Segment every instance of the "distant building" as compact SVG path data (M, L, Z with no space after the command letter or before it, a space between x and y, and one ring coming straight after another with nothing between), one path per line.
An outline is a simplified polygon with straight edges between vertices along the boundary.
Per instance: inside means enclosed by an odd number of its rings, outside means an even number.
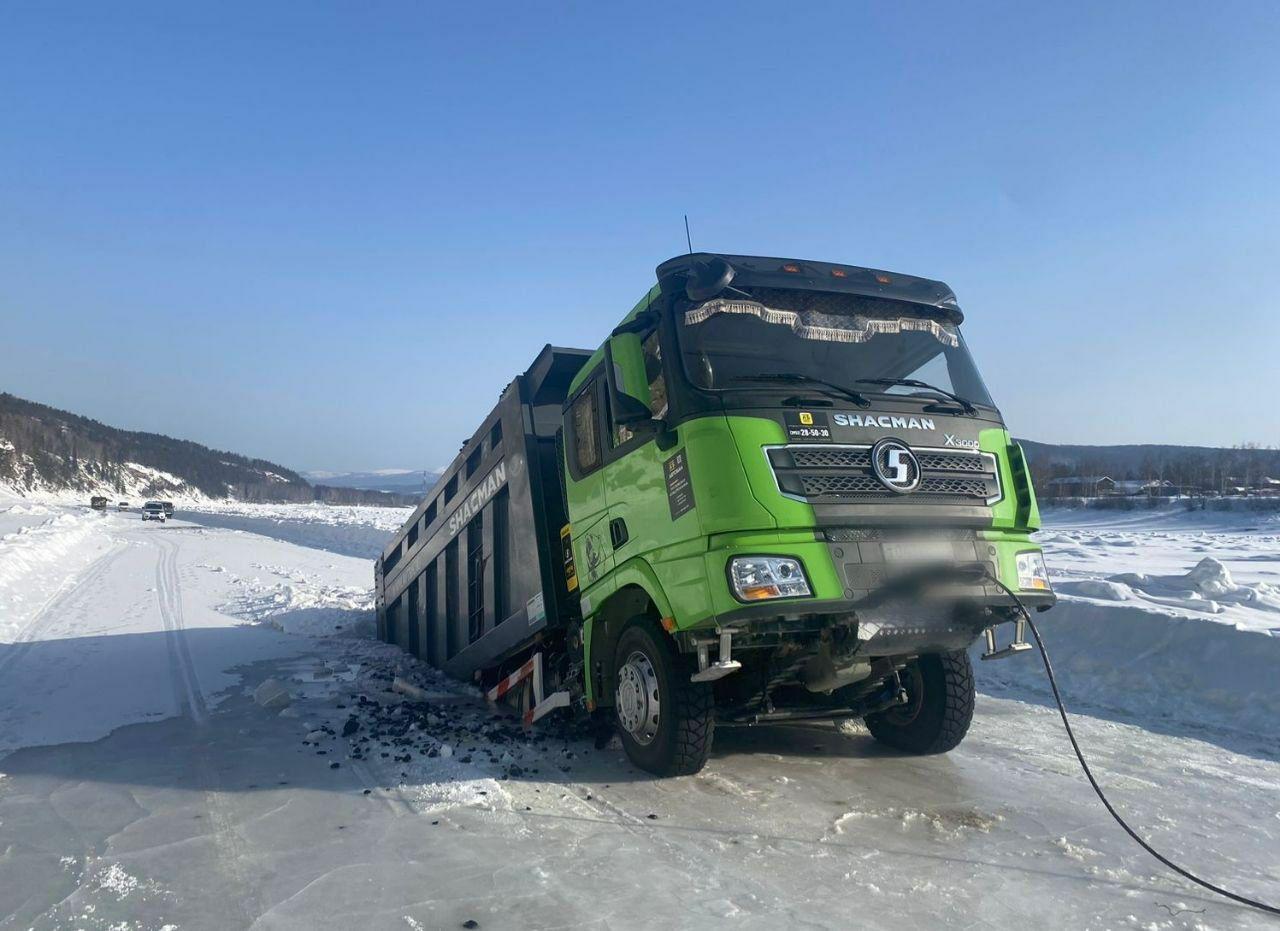
M1108 476L1066 476L1050 479L1045 486L1045 498L1067 497L1096 497L1114 493L1116 482Z
M1123 480L1125 481L1114 482L1111 494L1130 497L1142 496L1153 497L1159 497L1172 496L1178 494L1178 488L1172 482L1165 480Z

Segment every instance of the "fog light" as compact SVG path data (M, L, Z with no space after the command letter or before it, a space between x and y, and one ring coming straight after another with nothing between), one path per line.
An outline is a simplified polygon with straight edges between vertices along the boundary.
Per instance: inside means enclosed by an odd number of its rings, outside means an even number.
M1046 566L1041 551L1027 551L1016 554L1016 565L1018 580L1018 587L1023 590L1051 590Z
M809 596L811 591L802 567L798 560L785 557L752 556L735 558L730 561L729 575L734 594L742 601L756 601L787 597Z

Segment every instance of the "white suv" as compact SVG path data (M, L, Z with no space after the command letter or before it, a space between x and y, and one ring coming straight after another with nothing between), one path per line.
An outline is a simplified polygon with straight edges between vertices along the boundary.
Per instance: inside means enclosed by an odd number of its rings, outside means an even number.
M163 503L158 501L149 501L144 504L141 513L142 521L157 520L164 523L167 519L167 515Z

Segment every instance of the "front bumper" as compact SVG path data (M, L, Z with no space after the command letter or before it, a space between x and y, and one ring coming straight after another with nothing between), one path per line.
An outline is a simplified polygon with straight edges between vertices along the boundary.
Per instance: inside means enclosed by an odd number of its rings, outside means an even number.
M942 535L953 549L946 563L919 563L896 561L886 538L875 529L859 531L752 534L723 537L705 554L708 583L713 591L711 616L680 619L679 628L747 626L826 626L872 619L890 611L905 619L961 614L970 630L983 618L1005 619L1017 610L1009 594L984 576L993 575L1015 592L1029 609L1044 611L1057 602L1052 590L1020 590L1017 583L1016 554L1039 548L1028 541L1027 534L962 531ZM746 604L737 599L730 589L726 567L735 556L767 554L794 558L802 563L813 594L807 597L781 598Z

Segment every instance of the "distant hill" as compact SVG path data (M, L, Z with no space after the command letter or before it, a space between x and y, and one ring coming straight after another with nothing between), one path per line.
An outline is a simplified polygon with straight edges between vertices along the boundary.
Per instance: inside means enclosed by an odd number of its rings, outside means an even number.
M311 484L297 472L268 461L212 449L194 442L151 433L122 430L97 421L0 392L0 483L20 492L46 490L138 496L189 496L250 501L323 501L348 504L364 503L397 505L416 502L421 497Z
M437 471L394 469L383 469L360 472L306 471L301 474L310 481L321 483L327 486L415 495L421 498L437 481L441 473Z
M19 491L58 490L133 496L189 496L250 501L323 501L342 504L415 505L439 473L391 469L362 472L314 472L302 474L270 461L214 450L194 442L151 433L130 431L0 392L0 484ZM1252 487L1267 477L1280 478L1280 449L1258 447L1225 448L1147 444L1098 446L1050 444L1021 439L1038 489L1051 478L1106 475L1115 480L1162 479L1188 490L1225 492L1236 486Z

